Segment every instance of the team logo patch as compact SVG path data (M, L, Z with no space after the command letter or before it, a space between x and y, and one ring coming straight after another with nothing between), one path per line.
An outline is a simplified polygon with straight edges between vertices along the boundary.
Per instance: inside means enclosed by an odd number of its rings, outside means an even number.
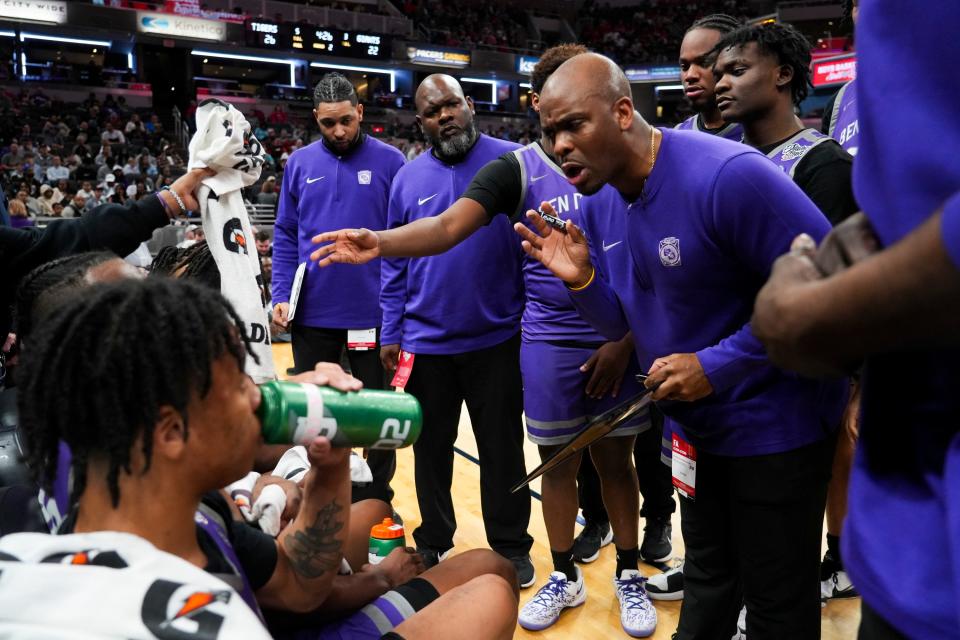
M781 160L786 161L793 160L802 156L805 150L804 146L795 142L786 146L781 153Z
M681 266L681 258L679 244L679 239L675 237L668 237L661 240L659 244L659 256L662 264L667 267Z
M241 222L238 218L231 218L225 224L223 228L223 241L225 246L229 251L239 254L249 255L245 236L244 235Z
M358 183L362 185L367 185L371 184L372 176L372 170L361 170L357 172Z

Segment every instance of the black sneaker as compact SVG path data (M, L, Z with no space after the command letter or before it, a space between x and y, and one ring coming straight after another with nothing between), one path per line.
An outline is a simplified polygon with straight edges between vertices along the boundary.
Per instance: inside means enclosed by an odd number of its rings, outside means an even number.
M683 599L684 580L682 571L683 567L682 560L678 565L668 570L661 573L652 575L647 578L646 585L646 589L650 599L671 601Z
M573 549L573 557L575 561L583 563L591 563L597 559L601 548L610 544L614 538L609 522L600 523L588 522L581 532L575 539Z
M450 550L442 551L444 552L425 548L418 547L416 550L418 554L420 554L423 559L426 570L427 569L434 567L446 558L449 554Z
M530 556L528 554L523 556L519 556L508 558L514 566L517 572L519 585L522 588L527 588L533 585L536 580L535 569Z
M640 557L646 562L664 562L672 557L672 525L669 516L654 518L646 518L642 543L639 550Z

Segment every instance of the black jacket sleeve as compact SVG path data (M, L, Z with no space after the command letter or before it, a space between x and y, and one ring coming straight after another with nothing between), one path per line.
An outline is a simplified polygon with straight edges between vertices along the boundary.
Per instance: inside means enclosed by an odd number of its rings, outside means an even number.
M35 228L16 229L0 226L0 281L0 336L5 336L9 328L9 308L20 280L35 267L60 257L95 250L108 250L122 256L132 253L140 243L150 239L154 230L170 223L162 203L152 195L128 205L104 204L80 218L56 220L43 229Z
M523 187L519 162L511 151L488 163L478 171L462 197L471 199L482 205L491 221L495 215L503 213L515 219L522 204Z

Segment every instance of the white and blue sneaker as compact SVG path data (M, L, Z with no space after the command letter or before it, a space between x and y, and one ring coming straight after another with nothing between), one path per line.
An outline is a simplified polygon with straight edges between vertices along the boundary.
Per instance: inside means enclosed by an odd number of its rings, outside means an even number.
M536 594L520 611L518 619L519 625L525 629L532 631L537 631L545 629L557 622L561 613L564 609L578 606L584 603L586 598L586 590L581 569L576 567L577 581L570 581L563 572L554 572L550 574L548 582L538 590Z
M618 578L614 578L614 584L620 607L621 626L631 637L646 637L653 634L657 625L657 613L644 587L645 579L638 570L624 570Z

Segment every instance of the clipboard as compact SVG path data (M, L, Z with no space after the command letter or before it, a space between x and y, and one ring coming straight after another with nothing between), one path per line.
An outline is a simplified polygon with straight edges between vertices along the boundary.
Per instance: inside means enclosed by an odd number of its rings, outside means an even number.
M545 460L524 479L511 489L512 494L526 486L533 480L559 465L575 454L587 448L593 443L605 436L628 420L636 416L652 403L652 393L656 387L646 389L629 401L619 405L590 420L581 432L575 436L572 441Z

